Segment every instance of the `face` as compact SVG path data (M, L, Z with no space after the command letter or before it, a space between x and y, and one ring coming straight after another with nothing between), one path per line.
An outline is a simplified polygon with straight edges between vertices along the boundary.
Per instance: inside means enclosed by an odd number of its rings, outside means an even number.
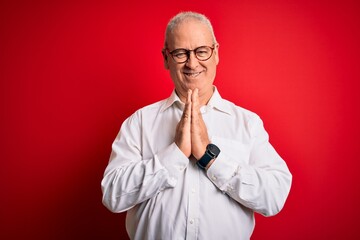
M218 50L218 44L216 44L213 54L207 61L199 61L195 56L194 52L191 52L188 61L180 64L175 62L169 53L166 53L165 60L165 68L170 71L170 75L174 83L176 91L182 101L185 102L188 89L194 90L195 88L199 88L199 96L200 98L209 100L213 92L213 84L216 73L216 67L219 61ZM185 21L176 27L173 33L167 39L167 44L169 52L179 48L192 50L201 46L208 46L213 47L214 41L211 32L205 24L197 20L190 19Z

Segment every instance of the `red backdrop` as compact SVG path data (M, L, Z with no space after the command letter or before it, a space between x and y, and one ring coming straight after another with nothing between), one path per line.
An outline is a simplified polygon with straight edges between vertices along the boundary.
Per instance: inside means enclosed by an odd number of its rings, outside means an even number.
M359 106L360 7L356 1L226 1L111 1L0 1L0 156L1 162L0 239L127 239L124 224L125 214L112 214L102 206L100 184L111 150L111 145L124 119L140 107L169 96L173 86L168 73L163 67L161 52L165 27L169 18L181 10L192 10L204 13L212 20L220 46L220 62L215 83L224 97L259 114L263 119L272 143L287 162L293 174L293 185L286 206L277 217L267 218L257 215L257 225L252 239L360 239L358 228L360 187L359 178Z

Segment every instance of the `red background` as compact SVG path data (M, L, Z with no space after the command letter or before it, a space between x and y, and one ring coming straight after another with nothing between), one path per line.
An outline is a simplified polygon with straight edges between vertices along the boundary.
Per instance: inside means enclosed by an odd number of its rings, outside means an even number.
M111 150L111 145L124 119L141 107L171 95L172 85L168 72L163 68L161 52L165 27L169 18L181 10L192 10L204 13L212 20L220 46L220 62L215 82L222 96L259 114L264 121L272 143L287 163L293 174L293 186L286 205L277 217L267 218L257 215L257 225L252 239L360 239L358 228L360 187L359 179L359 102L360 8L357 1L172 1L78 1L1 1L0 6L0 155L1 162L0 173L1 200L0 211L0 239L126 239L124 223L125 214L112 214L102 206L100 184Z

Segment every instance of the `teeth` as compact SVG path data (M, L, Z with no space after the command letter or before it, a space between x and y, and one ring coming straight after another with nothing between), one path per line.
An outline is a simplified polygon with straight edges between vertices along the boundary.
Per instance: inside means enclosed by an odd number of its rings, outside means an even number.
M195 77L199 75L201 73L198 72L196 73L187 73L185 74L191 77Z

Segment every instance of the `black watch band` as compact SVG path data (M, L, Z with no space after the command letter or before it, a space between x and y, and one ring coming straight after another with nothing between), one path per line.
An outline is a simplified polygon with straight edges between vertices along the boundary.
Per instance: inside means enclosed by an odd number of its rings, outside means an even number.
M219 155L220 151L220 149L214 144L208 144L206 148L205 154L199 159L196 163L200 168L205 169L209 162L214 159Z

